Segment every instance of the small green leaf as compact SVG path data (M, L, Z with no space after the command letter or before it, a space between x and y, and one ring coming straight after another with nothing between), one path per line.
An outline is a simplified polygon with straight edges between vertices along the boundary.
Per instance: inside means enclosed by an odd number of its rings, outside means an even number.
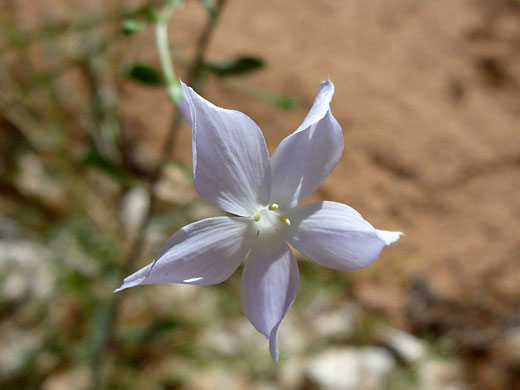
M283 109L289 110L299 106L299 102L295 97L284 95L271 95L265 97L265 100Z
M156 86L163 84L162 78L157 70L150 66L143 63L138 62L134 62L126 68L124 73L126 77L130 79L147 85Z
M119 340L124 342L141 343L151 342L153 340L157 340L170 335L173 330L187 326L181 319L159 318L150 324L144 327L128 327L120 330L118 336Z
M214 0L200 0L200 1L203 6L211 16L214 16L216 12L217 8L217 7Z
M124 35L128 36L141 31L145 29L148 25L143 21L139 19L133 17L129 17L125 19L124 19L121 26L121 33Z
M283 94L274 93L262 90L256 87L250 86L238 81L237 79L225 79L226 85L240 92L255 98L269 103L277 106L283 109L289 110L298 107L300 103L297 98L289 95Z
M227 60L220 62L205 62L205 68L210 71L214 72L221 76L227 76L240 74L258 70L265 66L265 63L262 59L254 57L238 57Z
M89 150L84 154L82 161L85 166L95 168L100 170L107 174L114 179L121 185L125 187L128 186L131 181L131 177L122 169L109 159L102 155L98 152L94 150Z

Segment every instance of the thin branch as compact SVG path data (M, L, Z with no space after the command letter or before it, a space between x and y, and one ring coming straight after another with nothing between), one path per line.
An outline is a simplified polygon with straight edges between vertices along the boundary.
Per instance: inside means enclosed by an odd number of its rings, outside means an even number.
M160 160L150 178L148 186L149 208L138 229L138 233L128 252L127 257L121 267L121 276L125 276L133 269L143 250L145 239L145 233L151 220L155 204L157 200L154 194L153 189L159 179L163 166L170 158L171 153L174 147L177 131L181 123L181 117L177 109L171 125L162 151ZM116 294L100 311L100 325L96 333L95 342L92 349L91 362L94 389L103 389L101 372L109 344L113 338L113 333L115 329L119 312L119 304L125 296L125 292ZM167 23L178 2L177 0L171 0L168 4L169 8L160 15L156 27L156 36L164 74L167 82L169 97L176 106L183 98L182 91L176 78L171 61L169 46L167 39ZM217 0L215 11L211 16L198 42L195 58L188 71L187 83L194 85L199 81L209 40L214 30L226 0Z
M206 51L211 37L219 20L219 18L227 0L217 0L214 12L210 13L210 17L208 22L198 41L194 60L188 72L187 81L188 84L196 88L196 85L201 75L204 63Z

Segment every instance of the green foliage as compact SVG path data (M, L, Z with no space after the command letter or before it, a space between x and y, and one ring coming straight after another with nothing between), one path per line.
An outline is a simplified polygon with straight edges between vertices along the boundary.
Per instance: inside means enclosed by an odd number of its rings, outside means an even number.
M134 62L127 67L124 71L125 78L147 85L152 86L158 86L163 84L163 80L160 74L156 69L149 65L145 64L141 62Z
M295 108L299 106L299 101L294 97L286 95L279 95L270 94L270 95L265 97L265 100L279 107L280 108L287 110Z
M122 16L120 31L123 35L128 36L132 35L141 31L148 27L151 24L155 22L156 18L156 12L154 6L151 4L145 4L145 5Z
M299 101L295 97L285 94L279 94L265 91L253 86L247 85L234 79L226 78L226 85L239 92L260 100L274 105L280 108L288 110L295 108L299 106Z
M210 14L213 18L216 13L217 8L214 0L200 0L200 2L209 14Z
M100 153L93 149L89 149L85 154L82 159L82 163L87 167L95 168L103 172L113 179L118 183L125 188L129 187L132 181L131 175L111 160Z
M180 319L166 318L158 318L143 326L130 327L128 326L120 331L118 335L118 340L122 342L135 343L146 343L166 337L171 337L172 332L178 328L185 327L186 323Z
M204 65L207 70L215 73L221 76L230 76L247 73L259 70L265 66L265 62L261 58L249 56L243 56L230 59L219 62L206 62Z
M121 26L121 33L124 35L128 36L139 32L143 30L147 27L147 23L137 18L131 17L127 17L129 18L124 19Z

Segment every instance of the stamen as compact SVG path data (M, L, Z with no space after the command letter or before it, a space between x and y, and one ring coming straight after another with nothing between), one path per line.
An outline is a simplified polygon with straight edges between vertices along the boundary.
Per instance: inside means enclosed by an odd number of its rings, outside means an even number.
M259 221L261 217L260 212L259 214L258 212L253 215L253 219L256 223L257 222Z
M278 204L274 203L269 206L269 210L273 211L278 210L279 207Z
M286 217L282 216L279 216L278 219L287 226L289 227L291 223L290 224L290 220Z

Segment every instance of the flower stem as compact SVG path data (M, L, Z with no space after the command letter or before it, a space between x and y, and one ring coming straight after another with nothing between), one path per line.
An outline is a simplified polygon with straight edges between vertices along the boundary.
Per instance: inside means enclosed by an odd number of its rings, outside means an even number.
M177 106L184 98L180 84L175 75L174 68L172 63L168 39L168 32L167 25L170 18L176 8L181 2L180 0L173 0L168 2L158 15L155 25L155 30L156 42L159 54L162 69L165 80L168 93L171 101Z
M169 159L175 143L175 137L177 130L181 123L181 119L178 109L169 130L161 155L159 163L150 176L148 183L149 206L148 211L139 227L136 238L130 246L126 258L118 271L123 277L131 271L142 253L145 240L145 232L151 220L156 200L153 189L159 178L165 162ZM97 337L93 346L92 360L93 380L93 389L106 389L105 377L102 371L108 352L108 346L113 339L118 320L120 303L125 297L124 293L111 296L108 302L104 302L100 311L100 319L98 323L99 337ZM168 41L167 24L174 11L182 0L169 0L156 17L156 39L162 68L171 101L176 105L184 98L180 84L176 78L171 58ZM195 84L199 81L201 74L201 64L203 63L208 41L213 32L221 10L226 0L217 0L215 10L201 35L196 50L195 59L189 67L187 80L189 84Z

